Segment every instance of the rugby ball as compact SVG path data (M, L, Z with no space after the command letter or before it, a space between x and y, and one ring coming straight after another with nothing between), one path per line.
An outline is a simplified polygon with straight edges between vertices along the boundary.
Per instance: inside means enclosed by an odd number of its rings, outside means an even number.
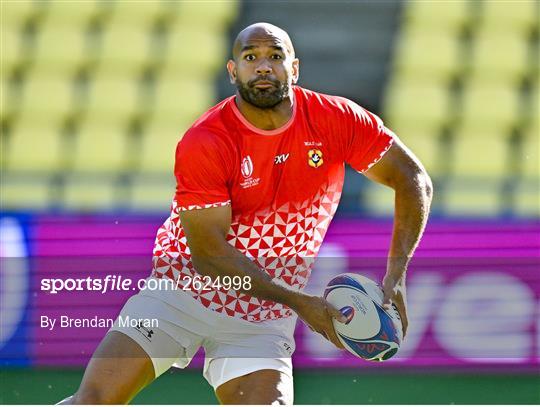
M328 284L324 293L324 298L340 310L347 318L347 322L343 323L333 320L335 330L339 339L346 349L354 355L369 361L384 361L395 355L399 349L402 341L402 325L397 309L393 305L391 310L387 310L382 307L383 291L377 283L359 274L345 273L333 278Z

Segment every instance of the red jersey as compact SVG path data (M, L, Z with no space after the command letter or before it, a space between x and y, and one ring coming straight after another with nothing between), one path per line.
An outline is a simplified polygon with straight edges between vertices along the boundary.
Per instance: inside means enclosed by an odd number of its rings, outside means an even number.
M181 286L191 278L198 275L190 260L190 253L179 217L181 211L231 205L232 221L227 237L229 243L252 260L276 281L300 291L307 283L313 263L338 204L342 190L346 162L359 172L365 171L378 161L390 147L395 136L377 116L344 98L321 94L294 86L293 116L283 128L267 131L256 128L243 117L235 103L235 96L226 99L206 112L185 134L177 146L175 169L177 187L170 216L158 232L155 245L153 275L159 278L173 278ZM197 289L193 287L186 291L204 306L221 313L251 321L260 321L292 316L292 311L287 306L270 301L258 299L234 290L216 289Z

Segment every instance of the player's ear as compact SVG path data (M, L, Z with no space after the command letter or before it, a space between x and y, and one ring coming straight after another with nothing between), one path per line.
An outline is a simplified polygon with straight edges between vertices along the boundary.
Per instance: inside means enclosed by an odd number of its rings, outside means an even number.
M300 63L298 58L295 58L292 63L292 84L296 84L298 82L299 76L299 63Z
M229 74L230 82L231 84L235 84L237 75L236 74L236 66L234 61L233 60L229 60L227 63L227 70Z

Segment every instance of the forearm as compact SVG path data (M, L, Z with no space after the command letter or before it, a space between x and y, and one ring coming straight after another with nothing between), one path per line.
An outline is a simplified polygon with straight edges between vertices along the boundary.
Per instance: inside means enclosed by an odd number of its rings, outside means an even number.
M212 252L212 256L207 254L192 256L192 260L196 269L200 274L214 278L227 276L231 277L238 276L243 279L247 277L251 283L248 290L243 284L238 291L260 299L274 301L288 306L295 310L298 303L306 294L299 292L273 281L271 277L257 266L254 262L225 241L218 243Z
M419 172L408 179L408 182L404 182L395 186L395 207L393 233L389 252L387 272L397 278L404 276L408 263L412 256L421 238L428 218L432 195L432 185L429 176L424 172Z

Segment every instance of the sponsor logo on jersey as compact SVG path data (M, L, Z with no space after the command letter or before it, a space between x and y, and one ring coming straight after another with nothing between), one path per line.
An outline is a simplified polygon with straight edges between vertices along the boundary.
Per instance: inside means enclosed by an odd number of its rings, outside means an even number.
M323 154L320 150L316 149L312 149L308 151L308 162L309 166L316 168L320 167L323 163Z
M322 142L314 141L304 141L304 145L310 147L318 147L322 146Z
M281 164L285 162L289 157L290 154L288 153L286 154L282 154L276 155L274 160L274 164Z
M241 172L244 177L244 178L248 178L252 175L254 167L250 156L248 155L243 158L241 165Z

